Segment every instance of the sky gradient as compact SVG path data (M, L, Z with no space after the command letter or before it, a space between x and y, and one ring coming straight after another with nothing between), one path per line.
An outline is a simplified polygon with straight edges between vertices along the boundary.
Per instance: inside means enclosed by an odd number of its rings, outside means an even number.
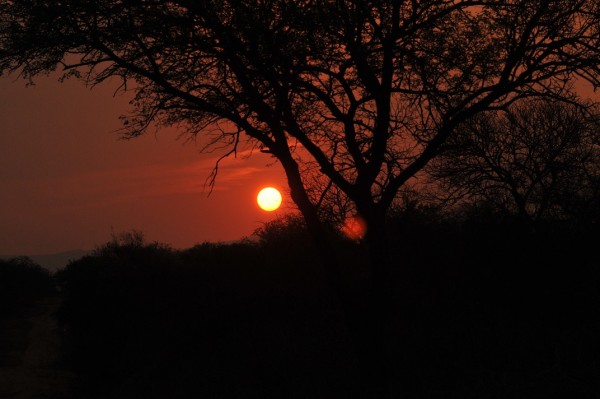
M117 130L122 126L119 117L131 109L126 94L113 96L115 85L106 84L90 90L74 78L61 83L54 76L36 78L34 87L26 87L26 82L14 76L0 77L0 147L4 150L0 162L0 255L31 255L52 253L75 249L91 249L109 240L112 233L134 229L142 231L149 241L159 241L180 249L206 241L229 241L248 236L265 222L293 207L288 195L285 177L280 167L270 156L256 151L249 158L244 151L235 158L229 158L221 164L215 188L210 197L204 185L220 153L201 154L202 142L186 142L175 129L165 129L131 140L120 140ZM280 188L284 196L283 208L273 213L262 211L255 202L256 193L267 184Z
M148 240L169 244L176 248L184 248L206 241L231 241L250 235L265 222L295 208L289 198L286 180L282 170L271 156L255 151L249 158L244 151L236 158L231 157L222 163L214 192L209 196L204 184L221 153L201 153L202 140L191 142L177 136L181 133L173 129L163 129L132 140L121 140L117 130L122 126L119 117L131 110L127 93L114 95L116 84L107 83L91 90L75 79L59 83L56 76L37 77L35 86L26 87L26 82L14 75L0 78L0 148L4 149L0 162L0 255L40 255L78 249L91 249L108 241L112 234L135 229L143 232ZM279 188L284 197L281 209L271 214L261 210L254 201L260 189L269 185ZM576 88L582 97L600 100L589 85L581 84Z

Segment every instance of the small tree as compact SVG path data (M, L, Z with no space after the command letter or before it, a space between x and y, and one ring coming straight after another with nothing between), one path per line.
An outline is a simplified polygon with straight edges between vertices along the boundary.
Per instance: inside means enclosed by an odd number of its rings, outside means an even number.
M33 304L35 300L55 292L55 285L53 280L49 271L45 269L27 257L18 257L9 259L0 259L0 320L13 312L21 310L21 308Z
M469 201L481 201L494 205L497 210L515 215L532 224L545 217L564 217L569 198L593 196L594 179L598 179L599 152L594 143L598 136L599 126L595 107L542 99L531 99L515 103L506 110L490 111L482 114L463 124L455 136L446 143L444 152L431 166L430 171L440 184L442 191Z

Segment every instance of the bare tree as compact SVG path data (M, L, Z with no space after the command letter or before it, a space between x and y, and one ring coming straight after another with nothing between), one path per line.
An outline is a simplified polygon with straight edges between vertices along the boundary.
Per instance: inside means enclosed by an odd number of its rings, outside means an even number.
M431 164L430 171L440 184L442 191L469 201L483 201L503 212L516 215L531 224L547 216L559 217L565 214L568 198L590 196L594 180L598 178L600 159L600 152L594 143L599 134L597 107L542 99L528 99L513 104L506 110L485 112L460 126L457 132L445 145L446 151Z
M596 0L429 0L424 1L364 0L4 0L0 1L0 71L19 71L26 79L59 68L93 86L115 76L122 80L122 89L135 91L135 115L125 121L130 137L143 133L151 125L177 125L191 135L202 135L211 128L234 152L242 134L275 156L286 173L292 196L325 259L323 267L333 288L358 318L354 324L368 340L377 345L388 314L393 270L386 254L385 216L398 191L439 152L442 145L463 122L484 111L501 108L520 98L536 95L568 97L571 80L579 77L600 86L600 6ZM321 190L333 186L347 197L366 226L365 238L371 262L368 296L361 302L345 287L322 226L317 206ZM369 354L377 351L364 350L370 368ZM372 374L385 375L384 369Z

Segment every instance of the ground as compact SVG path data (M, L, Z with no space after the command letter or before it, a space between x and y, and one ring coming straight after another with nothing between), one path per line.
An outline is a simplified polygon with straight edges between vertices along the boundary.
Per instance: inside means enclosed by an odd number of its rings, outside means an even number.
M45 398L50 399L64 399L71 398L69 391L74 376L61 365L61 344L58 327L54 315L61 301L61 297L56 295L41 299L32 307L27 309L21 314L0 321L0 398L25 399Z

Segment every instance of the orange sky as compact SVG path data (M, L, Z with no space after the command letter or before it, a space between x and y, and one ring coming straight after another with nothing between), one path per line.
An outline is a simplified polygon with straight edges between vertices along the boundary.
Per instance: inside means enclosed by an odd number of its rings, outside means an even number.
M256 193L266 184L286 189L285 176L270 156L256 152L250 158L240 157L222 162L215 190L208 198L203 186L219 154L200 154L201 145L177 140L177 131L167 129L129 141L121 141L115 131L121 126L118 117L129 109L127 98L122 96L113 97L113 87L106 85L90 90L74 79L59 84L55 78L38 78L35 87L25 88L25 82L12 76L0 78L0 147L3 151L0 161L0 255L30 255L51 253L74 249L90 249L109 240L112 228L116 232L134 229L144 232L148 240L166 243L178 248L187 247L205 241L230 241L246 236L276 215L259 209L255 202ZM284 206L277 211L280 215L292 206L284 190Z
M209 198L202 187L219 154L200 154L201 145L177 140L178 132L167 129L129 141L120 140L116 130L121 127L118 117L130 109L125 96L113 97L114 85L103 85L89 91L80 81L69 80L61 84L54 78L37 78L35 87L25 88L25 82L11 77L0 77L0 147L3 151L0 161L0 255L27 255L46 254L75 249L90 249L109 240L111 233L135 229L144 232L148 240L166 243L176 248L185 248L204 241L231 241L247 236L277 214L260 210L254 200L260 188L270 184L283 189L284 203L277 213L282 214L292 209L283 172L270 156L257 152L253 156L227 160L222 165L215 190ZM580 84L578 88L582 96L600 97L587 85Z

